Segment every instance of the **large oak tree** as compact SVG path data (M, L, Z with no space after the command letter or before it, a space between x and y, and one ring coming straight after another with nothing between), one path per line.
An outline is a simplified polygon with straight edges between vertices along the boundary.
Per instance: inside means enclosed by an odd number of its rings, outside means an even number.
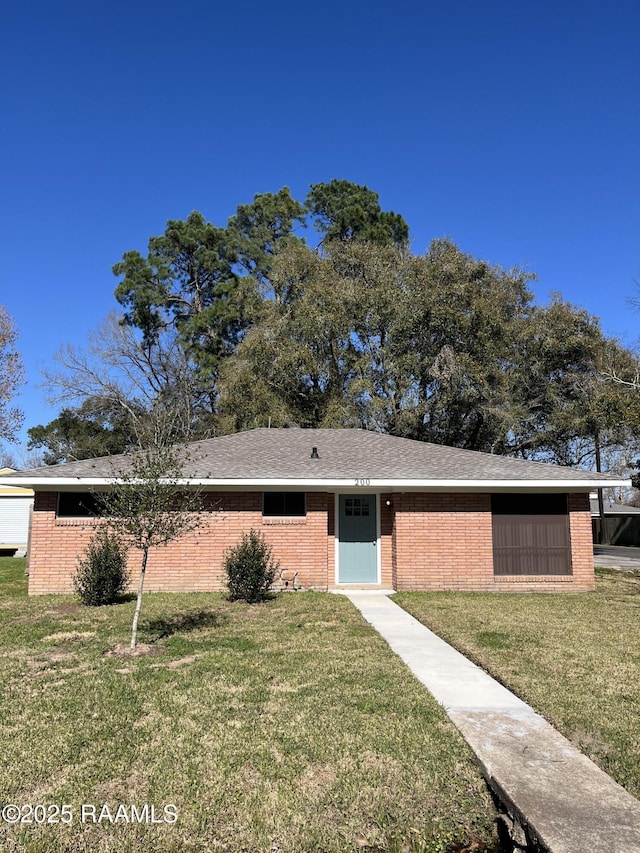
M287 297L264 305L260 318L244 338L223 371L219 428L226 431L289 423L305 426L355 426L476 450L552 460L565 464L590 463L598 440L612 447L632 442L640 429L639 405L617 388L602 384L599 371L605 355L620 345L605 338L596 319L555 297L548 306L536 306L529 288L530 275L518 270L507 270L467 255L449 240L435 240L421 257L390 245L340 240L324 245L320 252L302 246L282 251L274 261L272 276L275 290Z

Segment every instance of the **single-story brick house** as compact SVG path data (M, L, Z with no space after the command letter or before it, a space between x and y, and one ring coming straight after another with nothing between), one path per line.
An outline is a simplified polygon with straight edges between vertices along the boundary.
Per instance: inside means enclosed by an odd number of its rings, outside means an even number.
M252 527L265 535L282 567L278 585L327 590L349 585L407 590L501 590L572 591L593 589L594 579L589 491L599 487L629 486L627 479L415 441L357 429L290 429L257 429L194 443L184 472L186 484L203 489L207 517L205 526L149 556L146 585L147 590L181 591L214 590L223 587L223 553ZM100 521L89 512L90 493L107 488L123 458L107 457L36 469L11 475L3 481L36 490L29 554L30 594L69 592L78 557Z

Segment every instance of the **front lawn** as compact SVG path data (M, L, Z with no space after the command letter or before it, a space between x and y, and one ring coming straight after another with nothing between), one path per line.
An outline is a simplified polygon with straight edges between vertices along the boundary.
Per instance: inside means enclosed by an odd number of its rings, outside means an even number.
M466 844L495 845L493 806L471 753L443 712L345 598L327 594L288 592L263 605L230 604L219 594L145 595L140 627L141 654L133 658L117 650L128 643L134 602L93 609L80 607L72 597L27 598L22 560L0 559L0 804L70 806L66 811L47 810L44 824L42 811L20 813L34 822L18 825L0 824L0 850L34 853L226 851L304 852L321 851L460 851Z
M596 592L571 594L404 593L395 595L394 600L436 633L484 668L544 716L632 794L640 796L640 576L636 574L598 569Z

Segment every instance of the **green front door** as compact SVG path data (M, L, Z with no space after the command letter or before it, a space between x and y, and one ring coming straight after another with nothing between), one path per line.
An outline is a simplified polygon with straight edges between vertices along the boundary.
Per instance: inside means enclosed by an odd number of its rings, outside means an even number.
M376 496L372 494L339 495L339 538L338 569L339 583L378 583L377 549Z

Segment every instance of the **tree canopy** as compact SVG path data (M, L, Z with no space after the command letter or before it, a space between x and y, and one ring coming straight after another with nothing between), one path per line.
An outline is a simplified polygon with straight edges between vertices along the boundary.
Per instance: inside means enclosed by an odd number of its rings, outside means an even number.
M307 207L316 218L315 225L317 230L322 232L324 242L357 240L371 242L382 245L394 245L400 247L407 243L409 236L409 228L402 216L392 212L383 212L379 206L379 195L365 186L357 185L345 180L333 179L329 184L324 183L312 185L307 196Z
M11 406L12 401L24 380L24 367L20 356L16 349L17 331L14 321L4 305L0 305L0 438L9 441L14 441L23 421L23 413L19 408Z
M169 220L164 234L150 239L146 256L132 249L113 268L120 281L114 294L124 312L85 354L65 348L58 356L59 370L47 376L68 408L52 424L30 431L51 456L95 451L96 443L109 453L112 441L130 441L132 434L139 446L230 432L262 425L355 426L464 448L577 464L589 464L595 448L635 447L640 426L639 396L623 382L604 381L604 365L613 358L625 375L638 371L635 355L604 335L596 318L555 296L548 305L536 304L530 287L534 275L473 257L449 239L434 239L422 255L410 250L408 225L399 214L381 209L378 195L367 187L336 179L311 186L304 203L293 198L288 188L255 196L219 228L194 211L185 221ZM62 432L72 438L58 445ZM310 224L319 236L311 240Z
M116 298L125 309L124 322L141 330L145 344L154 344L162 331L172 328L176 331L186 352L197 364L203 374L213 378L221 358L233 349L242 326L237 277L233 269L235 259L226 231L206 222L200 213L192 212L185 221L170 220L163 236L150 238L148 255L145 259L138 251L126 251L122 261L114 265L113 273L124 278L115 290Z
M273 288L287 294L287 299L266 304L260 319L239 344L235 356L225 366L220 405L219 429L226 431L289 423L305 426L356 426L463 448L552 460L565 464L589 464L596 436L611 446L631 442L640 426L639 402L600 378L601 365L614 349L631 364L631 354L604 336L596 319L556 297L548 306L536 306L530 288L531 274L488 264L462 252L451 240L438 239L422 256L391 246L358 241L326 243L321 254L305 246L281 252L273 264Z
M27 430L28 440L26 449L42 451L42 462L46 465L50 465L92 458L99 456L123 453L136 446L135 439L130 430L128 421L120 411L112 408L104 409L104 401L88 398L77 408L63 408L58 416L46 425L37 425Z

